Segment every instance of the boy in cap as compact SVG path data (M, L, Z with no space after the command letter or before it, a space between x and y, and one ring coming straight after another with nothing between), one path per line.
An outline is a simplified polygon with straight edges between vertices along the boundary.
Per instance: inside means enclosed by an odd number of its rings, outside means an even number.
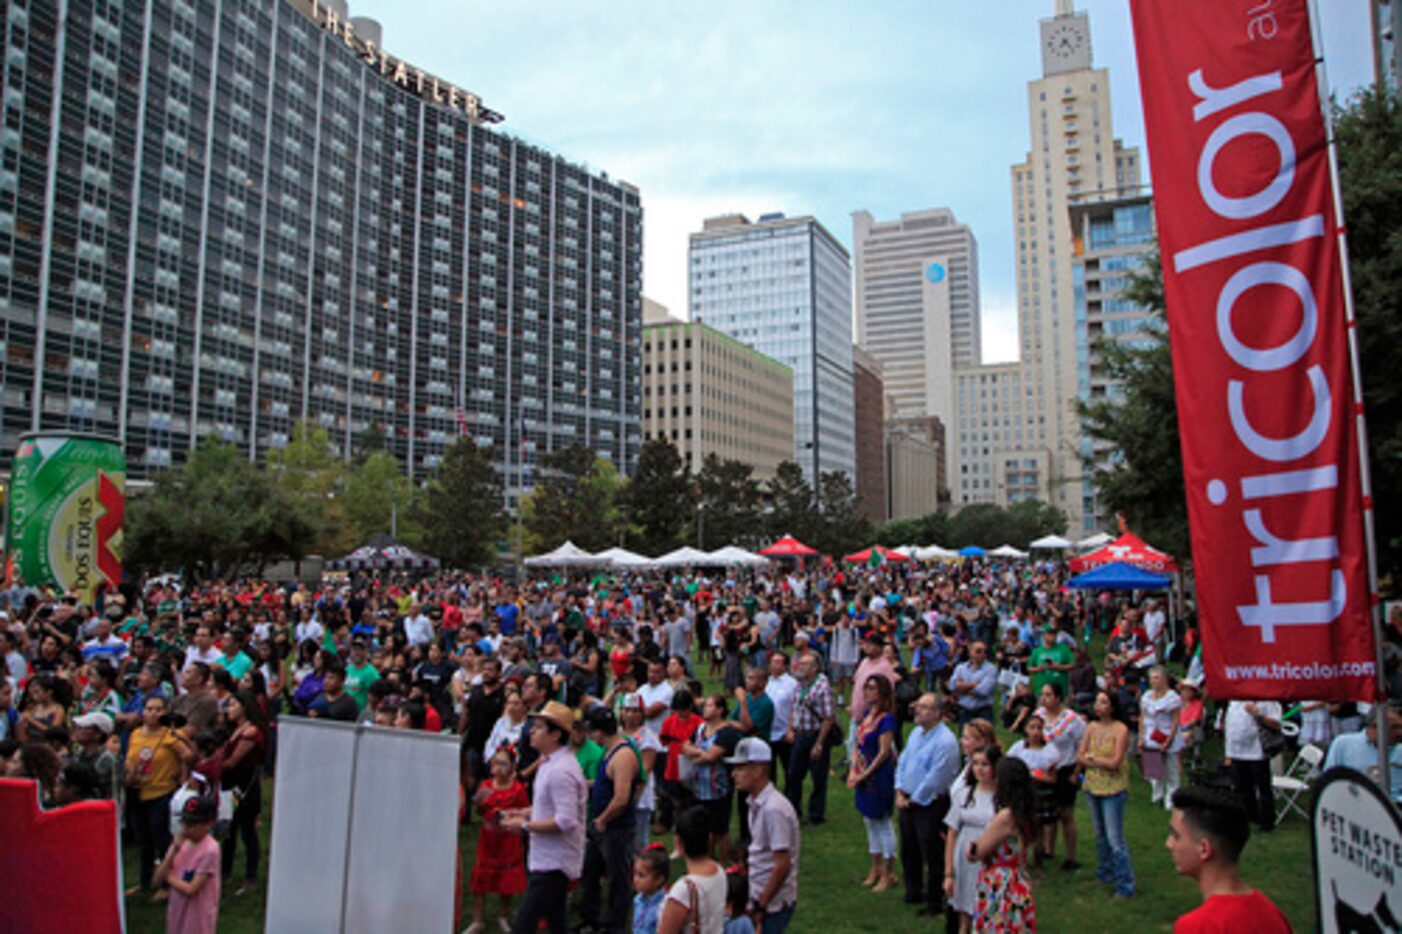
M116 755L106 747L114 729L114 721L110 713L95 711L75 718L73 722L75 730L74 738L78 747L71 758L74 763L86 763L94 770L98 782L95 796L106 799L116 799L121 772Z
M216 934L220 889L220 847L210 832L217 816L217 803L212 797L201 796L189 799L181 811L182 828L173 841L155 874L156 884L167 883L170 893L167 908L167 931L173 934Z

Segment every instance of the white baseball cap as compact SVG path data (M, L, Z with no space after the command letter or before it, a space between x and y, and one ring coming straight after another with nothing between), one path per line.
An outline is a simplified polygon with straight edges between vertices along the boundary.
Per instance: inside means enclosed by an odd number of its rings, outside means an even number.
M734 755L723 760L727 765L741 765L755 763L770 763L773 759L771 747L764 741L756 737L747 737L740 740L736 747Z

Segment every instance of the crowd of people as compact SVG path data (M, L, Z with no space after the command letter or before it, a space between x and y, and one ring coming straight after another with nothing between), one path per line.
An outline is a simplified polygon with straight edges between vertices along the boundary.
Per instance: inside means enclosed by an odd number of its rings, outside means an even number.
M462 752L461 820L478 824L475 853L462 856L473 934L497 927L504 931L783 932L800 912L803 836L829 833L828 779L846 782L864 826L871 866L862 884L875 893L900 886L913 917L946 918L951 931L1035 930L1037 879L1080 869L1077 797L1088 798L1097 877L1117 899L1134 897L1137 882L1123 827L1135 757L1154 801L1171 813L1169 846L1176 869L1197 878L1207 900L1179 930L1205 932L1249 911L1254 930L1288 931L1284 917L1234 873L1251 821L1268 833L1274 825L1268 758L1286 713L1278 704L1233 701L1219 710L1229 785L1180 788L1190 776L1214 776L1201 751L1214 722L1196 677L1190 618L1171 631L1163 605L1082 596L1065 589L1065 564L976 561L927 566L785 568L746 575L549 576L519 582L463 575L414 581L361 575L319 586L158 582L99 593L93 604L19 582L1 596L0 758L8 775L34 778L47 807L89 798L116 799L139 871L128 894L166 901L172 931L212 931L222 896L238 897L259 879L263 781L275 769L278 719L301 716L460 735ZM1302 704L1302 742L1334 741L1329 758L1350 765L1377 753L1354 708ZM1107 633L1104 665L1097 670L1086 649L1093 633ZM1173 680L1169 657L1188 662L1189 677Z

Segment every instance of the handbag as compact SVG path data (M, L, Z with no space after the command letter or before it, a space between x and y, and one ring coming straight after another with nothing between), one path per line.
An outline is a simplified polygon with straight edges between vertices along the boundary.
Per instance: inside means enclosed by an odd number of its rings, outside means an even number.
M1287 745L1287 741L1282 731L1278 730L1272 730L1258 723L1257 727L1264 759L1268 761L1285 752Z

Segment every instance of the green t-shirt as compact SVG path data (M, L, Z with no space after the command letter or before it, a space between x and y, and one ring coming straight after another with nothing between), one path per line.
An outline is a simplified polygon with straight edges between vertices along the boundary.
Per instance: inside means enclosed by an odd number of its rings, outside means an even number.
M252 667L253 663L248 655L241 651L233 657L223 656L213 662L228 671L236 682Z
M592 740L587 739L580 748L576 750L576 757L585 777L589 782L593 782L596 776L598 767L604 755L604 748Z
M363 665L358 667L348 663L346 669L345 690L356 702L359 708L363 711L368 701L368 690L371 685L380 678L379 671L368 661Z
M1070 665L1074 663L1075 657L1073 649L1058 641L1049 649L1040 644L1032 650L1029 659L1029 667L1035 667L1049 663ZM1049 670L1036 673L1031 676L1031 685L1034 696L1038 695L1045 684L1054 682L1060 685L1064 695L1069 689L1069 673L1065 671L1053 671Z

